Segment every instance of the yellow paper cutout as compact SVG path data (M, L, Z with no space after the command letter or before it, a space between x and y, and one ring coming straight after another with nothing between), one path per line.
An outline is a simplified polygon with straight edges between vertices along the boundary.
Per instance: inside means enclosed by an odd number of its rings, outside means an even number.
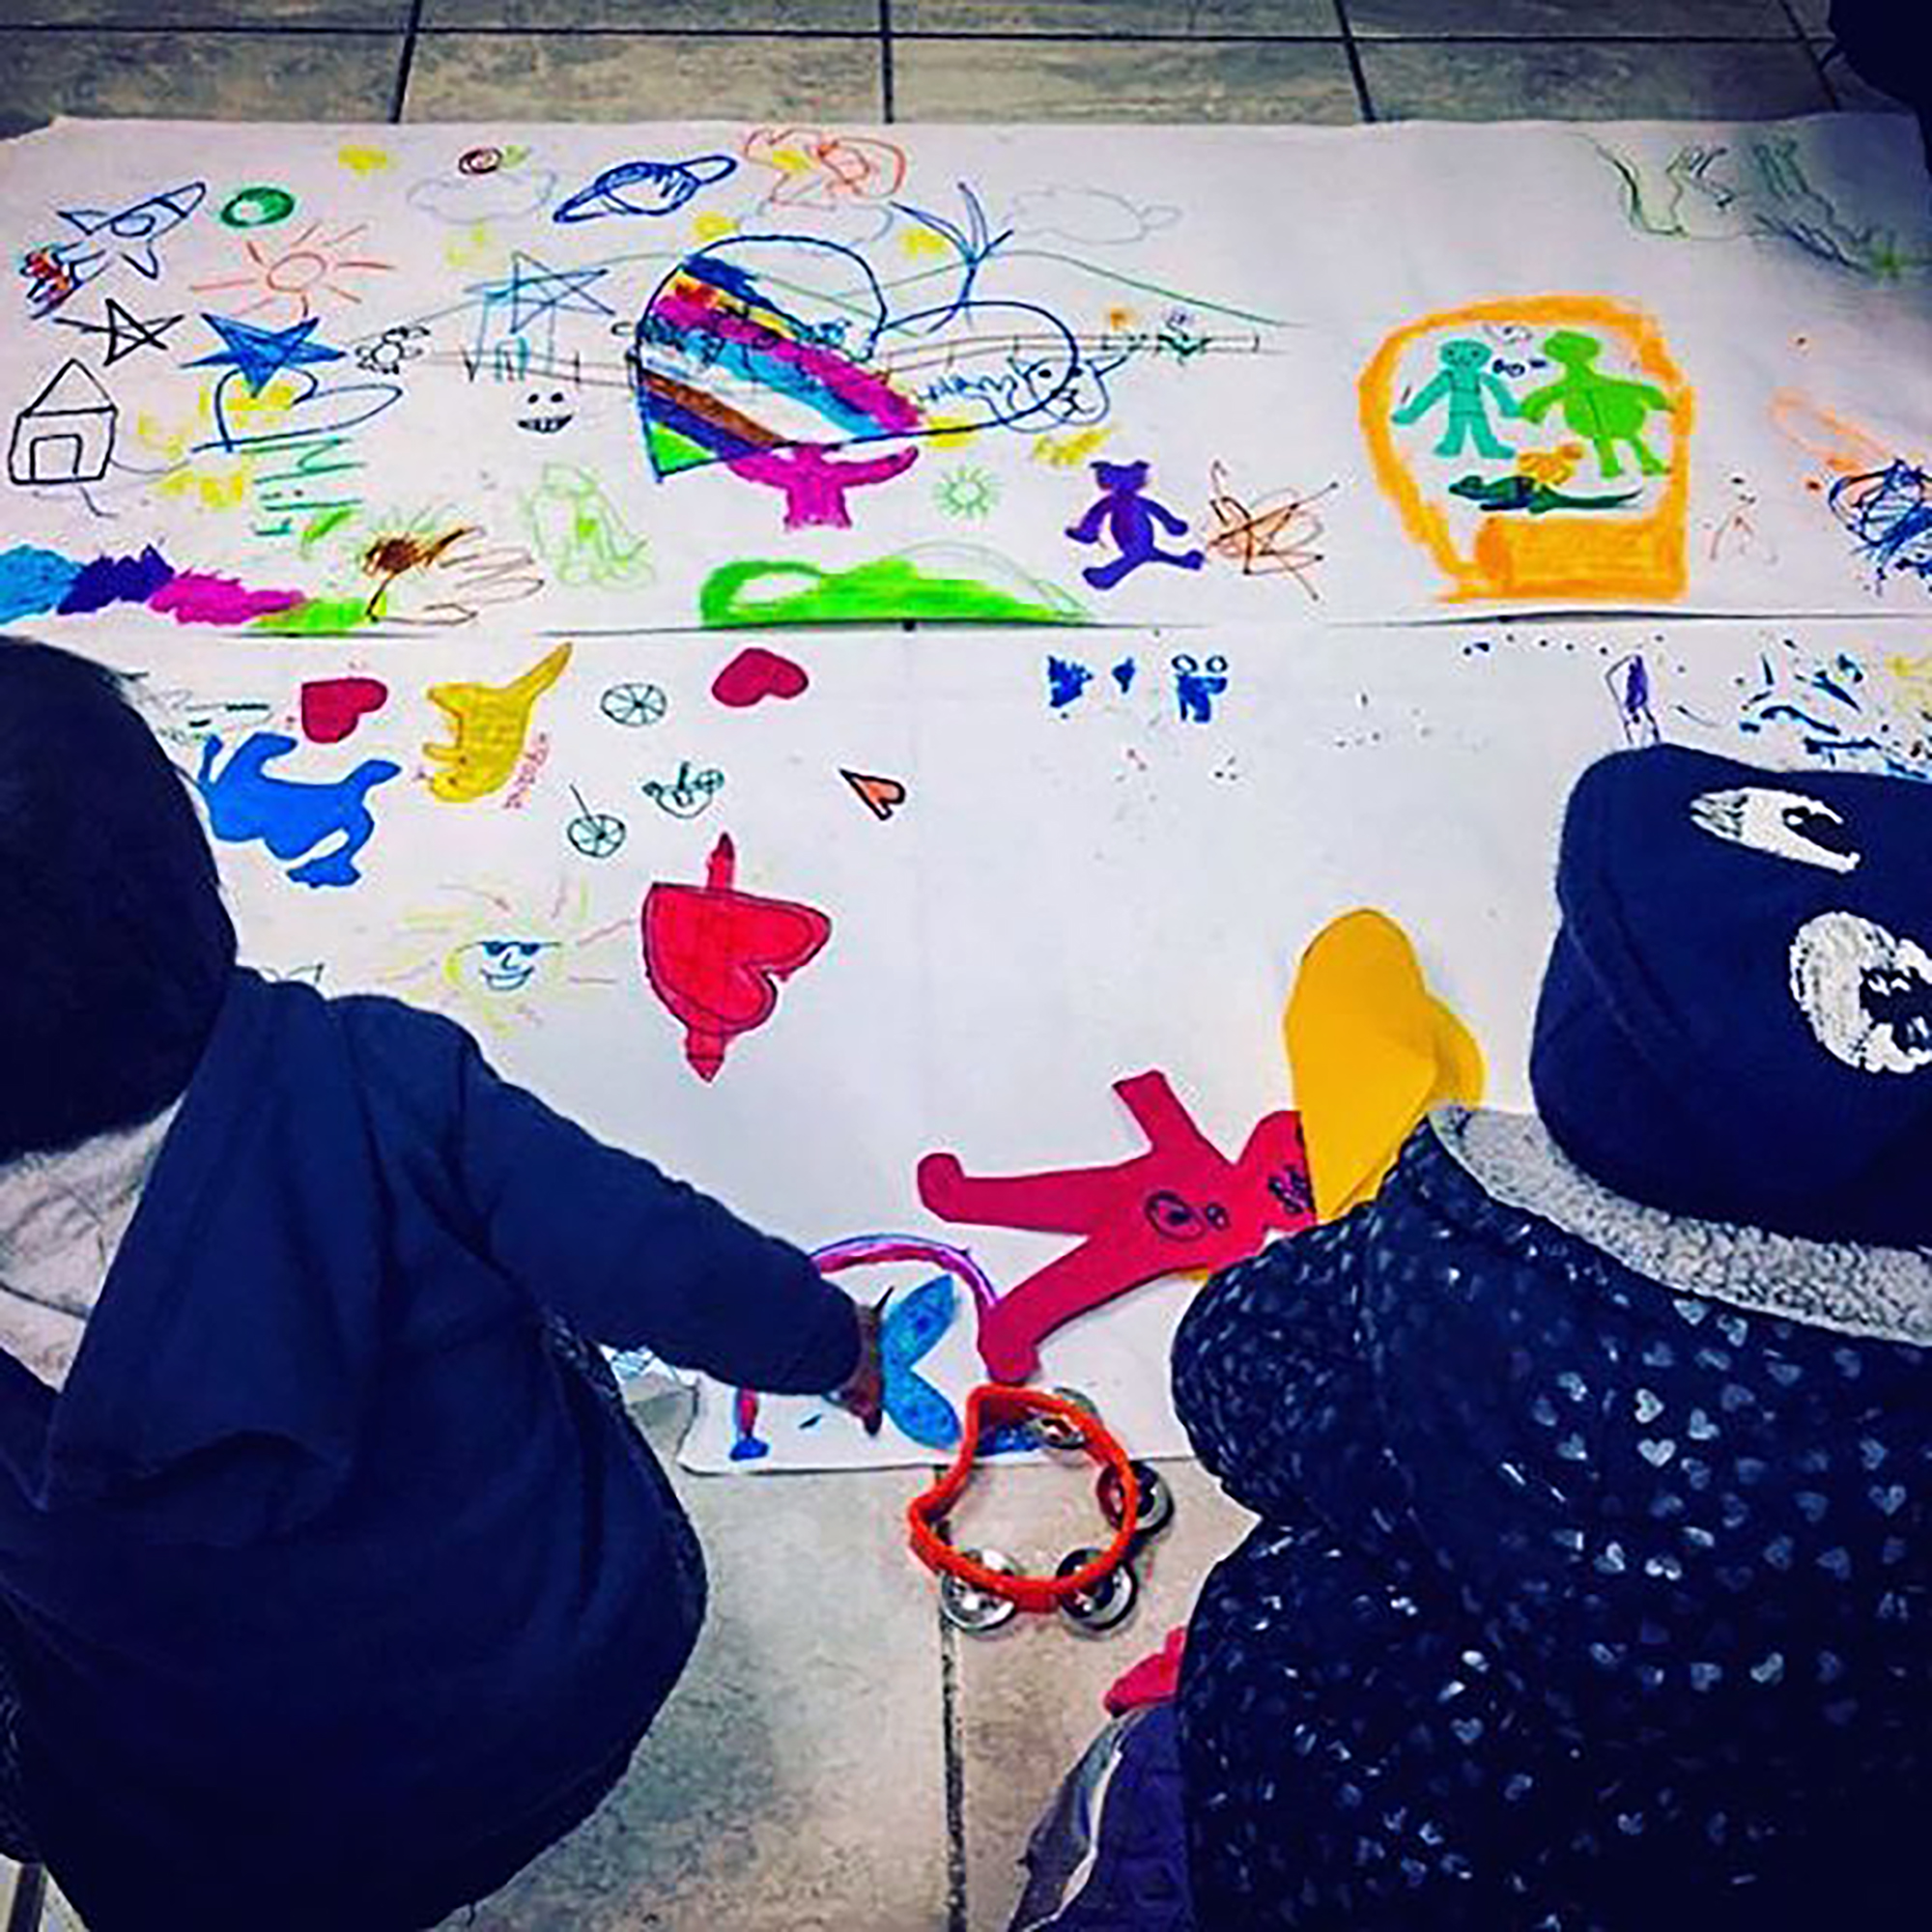
M425 745L424 755L443 768L429 779L430 792L443 802L471 803L499 789L511 778L524 752L535 702L561 678L574 647L566 641L508 686L495 687L477 683L452 683L431 687L427 696L448 718L454 738L453 745Z
M1285 1015L1284 1034L1307 1151L1318 1217L1329 1221L1374 1196L1409 1134L1432 1107L1453 1100L1474 1105L1484 1090L1481 1048L1462 1022L1427 989L1413 949L1401 927L1379 912L1363 908L1335 920L1309 943Z
M1568 600L1674 600L1687 584L1686 551L1690 473L1689 451L1695 395L1671 358L1656 325L1638 311L1598 296L1548 296L1517 300L1493 300L1433 313L1394 332L1364 370L1357 385L1360 419L1378 481L1396 504L1406 533L1428 551L1449 578L1448 601L1541 596ZM1649 511L1484 516L1466 554L1460 551L1448 515L1439 504L1429 501L1393 436L1394 388L1405 353L1420 338L1438 330L1492 322L1560 327L1585 325L1605 331L1643 374L1671 397L1672 444L1668 474L1657 504Z

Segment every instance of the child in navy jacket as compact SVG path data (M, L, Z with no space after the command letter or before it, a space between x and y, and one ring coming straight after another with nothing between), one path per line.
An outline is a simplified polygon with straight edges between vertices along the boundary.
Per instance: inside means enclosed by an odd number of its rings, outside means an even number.
M1611 757L1584 775L1570 803L1557 881L1563 924L1544 985L1531 1067L1538 1116L1443 1111L1416 1132L1376 1202L1218 1276L1184 1317L1175 1353L1176 1402L1203 1461L1263 1522L1208 1582L1191 1627L1179 1703L1194 1913L1203 1932L1345 1927L1459 1932L1749 1932L1832 1925L1880 1932L1925 1923L1923 1829L1932 1796L1932 789L1897 779L1762 772L1683 750L1657 749Z
M160 1926L190 1896L197 1927L369 1932L426 1925L494 1888L589 1812L615 1781L689 1656L704 1611L703 1569L692 1530L582 1340L638 1346L749 1387L876 1401L869 1328L803 1256L498 1080L459 1027L382 999L330 1000L239 970L209 848L175 772L106 672L43 646L0 641L0 912L10 962L0 983L0 1633L16 1764L1 1799L18 1850L38 1849L96 1932Z

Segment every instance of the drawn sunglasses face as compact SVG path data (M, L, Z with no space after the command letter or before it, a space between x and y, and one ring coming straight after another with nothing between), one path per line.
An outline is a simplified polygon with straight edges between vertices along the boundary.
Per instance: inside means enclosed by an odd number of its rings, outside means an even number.
M492 936L469 942L458 951L457 970L479 987L494 994L509 994L524 991L540 973L547 954L556 950L556 942Z

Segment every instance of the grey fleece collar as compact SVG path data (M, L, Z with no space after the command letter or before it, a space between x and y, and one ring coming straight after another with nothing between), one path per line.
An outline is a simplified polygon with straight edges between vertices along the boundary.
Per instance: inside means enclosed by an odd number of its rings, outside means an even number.
M1535 1116L1445 1106L1431 1115L1429 1123L1443 1149L1492 1199L1540 1217L1638 1274L1681 1294L1854 1336L1932 1347L1932 1256L1925 1251L1809 1240L1754 1228L1674 1215L1618 1196L1572 1165Z

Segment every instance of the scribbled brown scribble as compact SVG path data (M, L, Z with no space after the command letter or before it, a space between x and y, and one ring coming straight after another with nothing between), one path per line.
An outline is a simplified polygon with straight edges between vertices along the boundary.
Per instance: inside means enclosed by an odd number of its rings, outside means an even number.
M1250 506L1231 491L1224 467L1217 461L1210 466L1209 512L1215 526L1204 546L1211 554L1237 564L1245 576L1290 575L1312 598L1319 601L1319 592L1308 575L1325 556L1316 546L1325 526L1311 506L1338 487L1333 483L1306 497L1294 492L1277 492Z

